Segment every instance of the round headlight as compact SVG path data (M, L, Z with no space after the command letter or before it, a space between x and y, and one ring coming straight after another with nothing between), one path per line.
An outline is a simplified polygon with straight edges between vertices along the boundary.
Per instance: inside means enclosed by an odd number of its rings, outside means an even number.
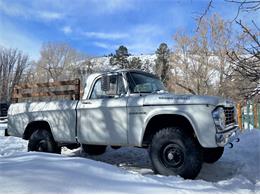
M212 115L215 123L218 128L222 130L225 129L225 121L226 123L225 118L226 120L224 109L221 107L219 107L213 111Z

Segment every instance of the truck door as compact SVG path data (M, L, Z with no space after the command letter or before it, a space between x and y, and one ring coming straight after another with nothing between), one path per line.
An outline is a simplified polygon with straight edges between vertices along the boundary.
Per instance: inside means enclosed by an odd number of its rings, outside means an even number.
M89 96L87 100L83 100L79 103L77 113L78 111L78 139L80 143L90 144L111 145L127 145L127 99L125 96L125 88L122 75L119 74L107 76L108 80L109 90L104 90L101 85L102 79L101 77L96 79L92 88Z

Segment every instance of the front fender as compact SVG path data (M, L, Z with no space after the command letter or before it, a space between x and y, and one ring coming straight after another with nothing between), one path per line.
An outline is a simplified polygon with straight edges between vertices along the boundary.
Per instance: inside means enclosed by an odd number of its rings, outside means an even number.
M148 113L144 120L144 122L142 130L143 130L142 139L143 141L144 134L148 124L152 118L161 115L177 115L185 117L190 123L197 137L197 130L196 123L194 123L188 113L184 111L180 111L179 109L175 108L168 108L162 109L162 107L159 108L157 108Z
M161 115L178 115L186 118L189 122L192 127L197 138L202 147L217 147L215 137L216 131L213 119L211 113L213 109L213 107L205 105L176 105L169 107L164 107L162 106L158 107L154 107L146 110L148 111L145 118L144 117L144 121L142 129L142 140L143 140L145 132L150 121L153 117Z

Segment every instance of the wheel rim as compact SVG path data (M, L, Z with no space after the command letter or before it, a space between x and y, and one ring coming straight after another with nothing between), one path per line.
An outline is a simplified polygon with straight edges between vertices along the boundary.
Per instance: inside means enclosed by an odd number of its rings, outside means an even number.
M172 144L168 144L163 147L162 148L160 153L162 154L160 155L162 163L168 168L177 168L183 165L184 161L184 154L182 150L179 145L171 143Z

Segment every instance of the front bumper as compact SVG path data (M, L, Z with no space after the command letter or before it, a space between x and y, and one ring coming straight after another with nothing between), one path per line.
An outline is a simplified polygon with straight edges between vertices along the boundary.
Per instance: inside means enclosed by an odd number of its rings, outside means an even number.
M234 127L234 128L230 130L225 132L221 132L220 134L220 132L216 133L216 142L219 147L224 147L226 144L231 143L235 140L240 140L238 139L240 132L240 131L239 127Z

